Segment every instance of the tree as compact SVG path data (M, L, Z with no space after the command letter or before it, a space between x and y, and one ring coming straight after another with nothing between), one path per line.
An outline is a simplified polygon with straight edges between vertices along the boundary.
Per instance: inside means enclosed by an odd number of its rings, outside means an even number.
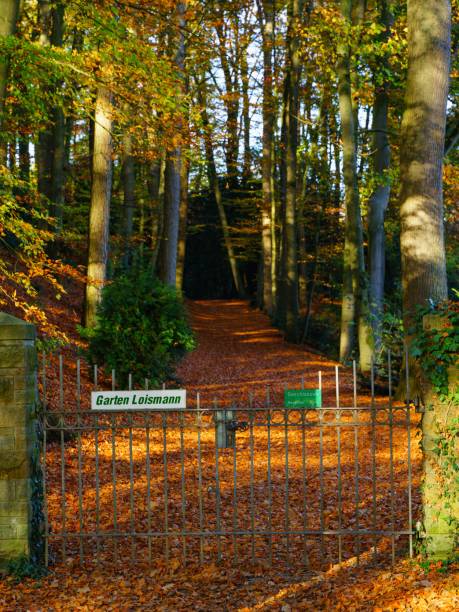
M343 263L343 287L340 350L340 360L344 362L350 359L354 346L356 335L359 341L360 369L367 372L370 368L372 353L372 336L368 316L368 305L363 246L363 234L357 172L357 146L355 118L351 88L350 41L348 29L352 22L352 0L341 0L341 9L344 20L346 31L338 45L338 53L337 68L339 101L343 147L343 175L345 190L345 241Z
M299 89L301 69L298 42L295 32L295 28L299 23L303 13L304 5L303 0L290 0L288 7L287 51L285 80L284 85L284 118L283 125L285 137L285 197L283 221L282 268L281 289L279 297L280 307L280 323L284 328L288 339L292 341L298 341L298 314L299 309L298 298L298 259L296 206L297 202L297 157L298 133Z
M273 73L272 58L274 43L274 0L257 0L258 8L258 17L262 34L263 58L263 120L262 153L262 196L263 200L261 210L262 246L263 288L263 308L272 317L274 306L273 299L272 256L272 206L273 200L272 183L273 165L272 157L274 125L274 116L275 112L273 90Z
M180 196L182 153L181 146L177 146L168 153L166 158L165 179L165 216L161 272L161 279L171 286L176 287L177 258L180 221ZM178 40L176 47L175 63L179 72L183 78L185 54L184 22L185 24L186 2L177 2L177 18ZM177 39L175 32L173 39Z
M97 308L101 300L102 289L106 280L106 273L108 256L110 204L112 183L112 104L112 93L104 84L100 84L97 90L95 109L94 144L93 148L91 198L89 224L88 258L85 303L85 326L91 328L96 325L97 317Z
M390 166L390 148L388 132L389 86L387 75L389 68L386 56L381 67L375 67L375 97L373 107L373 121L372 125L373 137L373 178L375 182L375 187L370 197L368 207L369 294L371 315L375 344L375 348L379 349L381 342L385 269L385 246L384 217L389 201L391 188L388 173ZM381 42L387 41L393 20L390 4L387 0L380 0L379 5L379 19L384 28Z
M0 38L8 37L14 34L16 30L16 25L19 13L20 0L0 0ZM0 55L0 132L2 131L4 118L5 102L8 71L8 54ZM0 164L6 164L6 142L0 142Z
M439 0L433 3L422 0L408 0L408 68L404 111L401 132L401 157L400 166L401 186L400 207L404 331L409 334L414 321L416 307L447 300L447 286L443 218L442 165L445 143L445 123L449 78L451 22L451 5L449 0ZM452 554L456 543L459 508L455 507L456 521L447 521L450 516L440 465L436 451L437 426L439 422L446 426L459 416L458 406L446 407L436 394L427 372L419 368L417 376L426 411L422 419L424 480L422 492L426 549L428 556L446 558Z

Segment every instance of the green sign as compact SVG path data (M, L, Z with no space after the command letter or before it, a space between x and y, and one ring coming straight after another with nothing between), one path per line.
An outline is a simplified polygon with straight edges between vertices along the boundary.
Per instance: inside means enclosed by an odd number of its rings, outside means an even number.
M320 389L303 389L299 390L284 390L284 402L286 408L318 408L322 407L322 394Z

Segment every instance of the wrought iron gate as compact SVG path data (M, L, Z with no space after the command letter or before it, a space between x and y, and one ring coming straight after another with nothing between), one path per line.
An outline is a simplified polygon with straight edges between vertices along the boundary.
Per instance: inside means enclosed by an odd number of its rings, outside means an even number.
M236 561L317 568L354 557L358 563L363 555L386 556L394 562L397 552L413 548L412 501L412 408L408 402L397 404L390 397L382 403L376 399L373 384L369 403L358 402L355 365L351 406L341 406L338 373L336 368L336 400L334 406L311 409L287 409L282 406L282 390L267 389L264 397L250 397L245 404L203 405L198 395L192 407L185 410L89 411L81 398L79 360L76 365L75 390L64 385L63 360L59 359L59 411L43 410L43 467L45 487L45 535L47 564L77 558L83 563L151 562L158 558L207 561L229 559ZM44 375L43 400L47 393Z

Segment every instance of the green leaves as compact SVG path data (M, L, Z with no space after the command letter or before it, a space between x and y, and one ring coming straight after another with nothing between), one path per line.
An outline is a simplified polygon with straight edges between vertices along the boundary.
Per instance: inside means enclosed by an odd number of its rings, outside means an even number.
M109 371L115 368L118 381L125 386L128 376L132 372L134 382L142 385L146 377L153 384L158 385L171 374L174 363L187 352L195 348L195 341L186 319L184 306L174 289L161 283L155 278L150 270L139 271L135 269L128 274L122 275L104 289L102 302L98 312L98 324L94 330L82 330L82 335L89 340L89 356L93 362L103 366Z

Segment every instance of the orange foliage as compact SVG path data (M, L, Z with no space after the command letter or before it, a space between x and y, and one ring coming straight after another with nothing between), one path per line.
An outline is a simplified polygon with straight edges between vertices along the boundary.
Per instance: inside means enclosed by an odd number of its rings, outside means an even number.
M119 562L96 567L89 558L87 566L79 566L78 543L69 542L67 563L59 561L60 541L51 548L57 560L48 576L37 584L29 580L17 585L7 578L0 586L0 604L6 610L188 610L323 610L399 610L458 609L459 593L452 574L440 575L433 566L427 573L413 562L398 560L393 572L384 563L371 567L367 566L368 554L362 549L362 568L355 567L355 558L348 555L344 564L312 569L303 565L298 542L293 541L290 570L282 562L271 568L267 566L260 542L256 543L257 560L254 564L246 554L250 547L249 539L239 543L240 562L235 567L229 559L215 564L215 542L205 541L205 565L199 565L196 547L190 541L186 566L177 558L182 544L171 539L171 561L164 562L164 540L153 543L152 566L139 562L129 568L130 544L119 544ZM322 369L325 388L325 405L334 403L334 363L303 348L285 343L278 331L270 326L266 317L242 302L215 301L190 303L193 326L198 334L199 348L185 359L178 372L192 399L199 389L205 406L216 397L222 402L229 397L246 401L249 391L260 404L266 383L279 389L286 383L296 383L304 375L306 385L316 385L317 370ZM172 428L168 434L170 491L169 501L171 530L180 525L180 491L178 486L180 446L179 428ZM129 526L129 437L117 434L117 483L119 487L119 520ZM164 505L161 475L163 445L157 431L151 436L152 492L151 507L155 526L161 528ZM48 449L49 511L54 533L58 532L61 519L60 476L60 447L52 443ZM78 531L78 496L74 494L76 485L77 441L71 440L65 445L66 468L69 490L66 498L67 528ZM133 448L135 466L135 511L138 516L145 506L145 437L141 432L134 435ZM82 434L84 500L91 506L94 496L94 434ZM295 481L301 459L301 435L292 428L289 437L292 509L302 503L301 488ZM187 513L194 512L193 483L196 476L195 431L187 427L185 437L187 493ZM207 485L213 482L215 460L212 431L203 430L203 475L206 488L204 504L212 513L213 503ZM394 461L397 466L395 486L404 491L404 432L396 427L394 431ZM248 482L248 432L238 434L238 478L244 487ZM387 488L387 439L382 435L377 442L379 493ZM221 476L222 496L231 502L232 451L223 451ZM283 469L281 460L285 441L282 427L273 433L273 483ZM100 431L101 482L108 478L111 467L110 434ZM336 495L336 480L332 473L337 461L329 445L325 459L329 468L324 482L328 496ZM113 520L109 489L101 490L101 523L107 525ZM67 408L73 406L74 365L65 369L64 380ZM352 383L349 373L343 371L341 405L348 405L352 399ZM257 439L256 475L266 469L263 458L266 441L261 434ZM266 490L256 490L256 520L262 520L267 511L263 501ZM238 501L239 520L245 521L250 514L249 497L241 495ZM317 433L308 433L309 462L317 462ZM370 437L365 428L360 435L361 452L368 452ZM413 449L413 466L415 482L419 478L420 453ZM317 511L317 495L310 494L308 516L312 518ZM57 407L59 401L55 379L49 400L52 407ZM83 395L88 397L91 384L87 372L83 372ZM343 431L343 465L350 461ZM224 541L224 554L234 552L232 540ZM372 481L365 478L361 485L362 498ZM405 511L397 497L396 520ZM343 512L351 501L344 496ZM329 561L333 560L333 549L328 547ZM85 521L94 522L94 516L85 516ZM264 476L254 481L262 484ZM381 493L378 503L385 503Z

